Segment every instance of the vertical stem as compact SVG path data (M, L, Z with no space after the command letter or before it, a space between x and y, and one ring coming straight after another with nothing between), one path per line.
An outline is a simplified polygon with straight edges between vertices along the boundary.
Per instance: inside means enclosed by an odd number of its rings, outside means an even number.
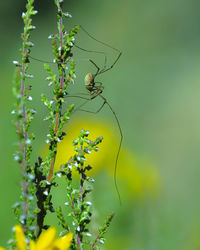
M101 231L97 236L94 242L91 247L92 250L94 248L96 244L95 244L100 237L101 235Z
M59 21L59 32L60 48L60 52L61 64L62 65L58 64L58 68L62 67L61 68L61 73L59 81L60 81L60 88L62 91L63 87L65 78L65 71L62 66L63 62L64 64L64 59L62 58L63 52L63 36L62 25L63 21L62 18L62 14L61 15ZM50 182L53 176L55 162L56 160L57 150L55 150L55 152L54 156L51 161L49 173L46 180ZM56 117L56 121L54 131L54 132L55 137L58 131L60 120L60 114L61 113L57 112ZM59 2L58 5L58 12L60 13L63 13L62 12ZM61 110L62 106L62 105L61 101L59 105L60 105L59 110ZM57 148L57 144L56 142L55 148Z
M82 200L83 188L83 165L81 165L81 172L80 181L80 185L79 198L79 202L83 201Z
M25 71L26 63L24 62L22 62L22 72L21 91L20 89L21 95L21 99L23 116L23 120L24 120L23 124L23 128L24 144L22 143L21 147L24 152L24 157L22 163L21 162L23 180L22 184L22 188L24 196L23 213L24 217L25 216L24 220L23 227L24 232L26 232L26 225L27 219L26 219L28 212L28 191L29 193L28 186L28 182L26 179L27 158L27 143L28 133L26 130L26 123L27 125L26 116L27 118L25 103L24 104L25 86ZM27 41L27 37L25 33L24 34L24 38L23 42L24 46L23 51L23 56L22 60L27 57L27 50L25 49L25 45ZM26 21L25 26L25 30L28 26L28 21Z
M56 152L58 151L56 151L54 156L51 160L51 163L49 173L47 177L47 181L50 182L53 176L54 167L56 158ZM56 116L56 121L54 131L54 135L56 135L58 130L59 124L59 113L57 113ZM57 144L56 142L56 146L57 148Z
M77 233L76 238L77 244L79 249L81 250L82 249L81 246L80 238L78 234ZM73 210L73 214L76 218L75 208L74 203L72 199L72 195L71 198Z

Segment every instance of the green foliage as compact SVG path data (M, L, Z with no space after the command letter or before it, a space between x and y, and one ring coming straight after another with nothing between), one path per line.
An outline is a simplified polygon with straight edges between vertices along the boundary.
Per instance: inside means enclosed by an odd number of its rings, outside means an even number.
M25 235L29 239L35 240L40 236L41 232L51 226L45 220L47 214L56 212L58 220L63 229L61 236L70 231L74 233L74 239L72 243L71 249L83 249L89 246L93 248L97 247L97 244L103 242L103 236L110 224L113 214L109 216L102 228L100 228L96 238L93 242L88 240L88 236L90 236L89 227L92 216L92 202L90 202L88 196L92 189L92 184L94 181L88 174L92 167L87 164L87 155L98 151L98 146L102 141L103 137L98 137L93 141L89 139L89 132L85 130L81 130L78 138L73 141L75 154L55 172L54 168L57 152L58 143L60 143L66 135L64 131L64 126L69 121L70 116L74 109L74 104L70 104L67 108L63 109L63 105L66 101L68 85L75 82L75 65L72 51L74 44L74 37L80 28L77 25L67 32L62 21L71 17L69 13L63 12L62 7L63 0L56 0L58 23L57 21L58 32L49 36L52 43L52 50L54 57L54 62L57 64L58 72L54 73L48 64L44 65L48 75L46 79L48 82L48 86L52 88L52 98L47 98L45 94L40 95L43 105L47 107L48 113L44 120L49 123L49 129L46 142L49 146L49 151L47 156L44 160L39 156L36 162L31 159L32 145L35 136L30 131L31 123L36 112L30 105L32 98L30 94L31 89L30 82L33 77L29 72L29 58L33 44L30 40L30 32L36 28L32 24L32 16L38 12L34 10L33 4L34 0L27 0L26 12L22 14L24 25L24 32L22 36L21 62L13 61L17 68L14 80L14 85L13 92L16 98L15 108L12 112L15 116L14 123L17 128L16 132L19 136L18 144L20 149L15 153L15 159L20 165L22 170L21 195L20 202L16 202L13 208L18 223L22 225ZM66 196L68 199L66 211L62 211L61 207L55 208L53 202L52 188L58 188L57 180L57 176L65 177L67 186ZM75 170L80 177L80 182L78 187L73 183ZM65 218L66 214L71 218L69 223ZM15 245L14 239L11 243L14 248Z

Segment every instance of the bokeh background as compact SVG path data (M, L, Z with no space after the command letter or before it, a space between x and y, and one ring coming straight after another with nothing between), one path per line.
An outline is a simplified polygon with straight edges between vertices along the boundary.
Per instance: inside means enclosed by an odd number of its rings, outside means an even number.
M200 2L196 0L148 0L143 1L133 0L91 0L77 1L67 0L64 6L74 17L65 25L70 28L75 24L81 24L95 37L121 50L123 55L113 69L97 78L104 83L104 95L112 106L119 118L124 137L118 170L118 185L123 199L120 207L113 180L113 172L115 157L120 137L116 122L110 110L106 107L96 115L80 112L74 113L66 130L69 135L60 148L57 165L64 160L63 155L70 151L69 147L81 128L90 129L92 137L102 135L104 139L100 152L90 159L94 168L93 173L96 179L93 196L95 228L102 223L109 211L116 211L116 216L108 233L104 249L157 250L200 249L200 156L199 152L200 144L200 21ZM21 15L25 4L25 0L0 1L0 108L0 157L1 161L0 174L0 244L5 245L11 233L11 229L15 222L11 207L19 198L20 190L19 184L20 176L20 168L13 162L14 142L16 141L15 130L11 123L12 117L10 113L13 107L12 84L14 69L12 60L20 59L19 49L21 45L20 34L23 29ZM49 61L52 57L50 42L47 37L56 30L56 18L54 5L53 1L35 1L36 8L39 12L32 22L37 28L32 34L32 40L36 45L31 52L33 57ZM42 120L46 111L39 100L41 91L51 94L45 81L46 74L43 68L43 64L33 60L30 71L36 76L32 82L34 106L38 111L32 127L36 134L35 149L33 153L33 161L38 154L45 155L46 147L45 141L48 124ZM99 55L74 49L77 66L77 77L76 84L70 87L70 93L85 92L83 82L85 74L95 70L87 59L91 59L103 66L103 58ZM108 64L111 64L116 56L116 52L99 44L80 31L77 37L77 44L83 48L104 51L108 54ZM65 203L65 189L56 194L55 202ZM87 105L87 109L94 110L99 107L101 101L96 99ZM78 106L81 102L77 98L72 101ZM52 215L51 222L56 222Z

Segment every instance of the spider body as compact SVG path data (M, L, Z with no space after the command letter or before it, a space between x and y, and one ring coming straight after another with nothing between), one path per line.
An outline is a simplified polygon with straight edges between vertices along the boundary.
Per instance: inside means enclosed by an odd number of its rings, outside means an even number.
M89 73L85 76L84 82L85 80L85 85L87 90L90 92L94 91L95 83L94 82L94 78L95 76L93 74Z

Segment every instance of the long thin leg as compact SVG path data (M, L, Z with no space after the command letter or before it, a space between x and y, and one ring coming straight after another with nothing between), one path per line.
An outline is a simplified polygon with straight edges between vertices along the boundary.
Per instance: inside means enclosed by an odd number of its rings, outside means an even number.
M121 127L117 116L115 112L111 106L107 101L105 97L104 97L100 94L99 96L104 100L104 104L106 103L110 109L114 116L117 122L120 134L120 141L118 149L115 163L114 172L114 181L116 190L119 198L120 204L120 205L122 204L121 199L120 193L118 188L117 181L117 172L118 160L120 152L123 139L123 135Z
M82 25L79 25L82 30L91 38L97 42L103 44L103 45L108 47L116 51L121 52L119 50L106 43L99 40L94 37L85 30Z
M97 71L95 75L95 76L98 75L98 74L100 70L100 68L96 65L98 64L94 63L94 60L93 62L90 58L89 60L97 69Z
M29 59L30 58L36 61L38 61L43 63L47 63L56 64L52 61L47 61L40 59L35 58L29 55Z
M76 108L75 108L74 112L80 110L79 108L83 106L88 103L88 102L92 100L91 98L88 98L76 95L71 95L73 96L66 96L68 97L77 98L85 100L85 102L84 102Z
M107 101L106 98L101 95L101 92L99 95L103 100L104 101L103 103L97 111L90 111L82 109L78 109L81 111L88 112L88 113L92 113L96 114L101 111L105 104L107 104L114 116L118 125L119 130L120 134L120 140L118 149L115 163L114 172L114 181L116 190L119 198L120 204L120 205L122 204L121 199L120 193L119 190L117 183L117 172L118 160L121 149L121 147L123 139L123 135L121 127L117 116L115 112L111 106ZM92 100L91 98L90 100Z
M120 204L120 205L122 204L121 199L121 197L117 183L117 172L118 160L121 149L121 147L123 139L123 135L121 127L117 116L115 112L111 106L107 101L106 98L101 95L102 91L99 91L94 97L94 98L87 98L79 96L68 96L71 97L75 97L80 98L85 100L87 101L82 104L76 109L74 110L76 111L78 110L90 113L92 113L96 114L101 111L105 104L107 104L114 116L118 125L119 130L120 134L120 141L118 149L115 163L114 172L114 179L115 187L119 198ZM79 109L79 107L84 106L87 102L92 100L97 97L98 96L100 96L103 100L104 101L103 103L97 111L90 111L82 109Z
M75 47L83 51L91 53L103 54L105 58L104 61L104 68L106 68L107 60L107 56L105 52L92 50L85 49L81 47L77 46L79 45L74 44Z
M97 111L88 111L90 110L79 109L80 111L84 111L84 112L96 114L101 111L101 110L104 106L106 104L105 100L103 103Z
M103 45L112 49L118 52L119 52L119 53L116 59L112 65L108 68L107 67L107 70L105 66L104 69L103 69L97 74L101 74L111 69L112 69L119 59L121 57L122 53L121 51L108 44L97 39L91 35L88 31L84 29L82 25L79 25L82 30L91 38L97 42L103 44Z
M120 52L118 56L114 62L109 68L101 70L98 74L98 75L106 72L107 71L111 70L117 62L121 56L122 54L122 52Z

